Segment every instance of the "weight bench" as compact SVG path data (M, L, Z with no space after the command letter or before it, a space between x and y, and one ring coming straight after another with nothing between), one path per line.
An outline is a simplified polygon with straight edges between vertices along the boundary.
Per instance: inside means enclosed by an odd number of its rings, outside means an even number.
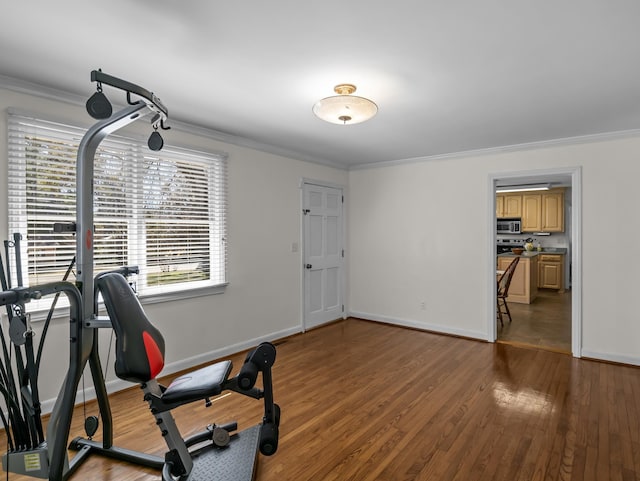
M275 361L276 351L272 344L265 342L249 352L238 374L230 378L233 363L227 360L181 375L166 387L159 384L156 378L164 367L165 344L162 335L147 318L135 294L125 278L120 273L107 273L97 277L96 286L101 294L116 337L115 358L115 372L119 378L140 384L147 402L168 447L162 472L162 481L199 481L226 480L251 481L254 477L258 449L263 455L272 456L278 447L280 408L273 400L271 369ZM171 412L173 408L197 401L204 401L209 407L211 398L226 390L234 391L256 399L264 399L264 415L261 423L241 432L232 433L237 429L237 423L233 422L222 425L209 425L206 430L187 439L182 438ZM263 389L255 387L259 371L262 373Z

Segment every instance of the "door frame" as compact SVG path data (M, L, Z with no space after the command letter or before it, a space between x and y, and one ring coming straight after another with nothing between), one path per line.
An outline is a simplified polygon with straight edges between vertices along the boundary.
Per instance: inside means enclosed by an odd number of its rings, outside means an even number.
M341 294L344 307L342 313L343 319L347 317L348 307L347 299L348 291L348 286L347 282L348 276L348 257L349 253L346 247L347 233L347 206L348 199L346 186L339 184L310 178L302 177L299 182L300 198L300 206L299 210L300 222L300 239L299 243L300 289L299 297L300 313L300 324L301 332L306 332L308 327L306 323L305 315L306 311L305 298L305 272L304 261L306 253L305 250L305 217L303 212L304 206L304 186L306 184L337 189L341 189L344 200L342 204L342 247L345 253L342 261L341 278Z
M491 173L488 178L488 187L489 197L487 217L489 221L487 225L495 227L496 217L496 207L495 190L497 180L502 179L515 180L519 178L561 175L569 175L571 179L571 275L572 315L572 332L571 336L572 355L578 358L582 356L582 228L581 224L582 214L582 167L574 167ZM495 280L496 244L496 228L490 227L488 231L487 250L489 254L486 270L486 278L490 287L487 294L487 322L486 329L488 342L495 342L497 338L496 307L496 293L497 286Z

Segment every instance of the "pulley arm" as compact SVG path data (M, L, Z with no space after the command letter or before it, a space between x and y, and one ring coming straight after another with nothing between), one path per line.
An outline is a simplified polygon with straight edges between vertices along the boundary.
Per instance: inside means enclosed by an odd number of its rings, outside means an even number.
M127 92L127 98L130 104L131 103L129 94L133 94L137 95L145 100L150 109L160 114L162 120L166 120L168 116L168 110L156 95L144 88L132 83L107 74L98 70L93 70L91 73L91 81L96 82L103 83Z

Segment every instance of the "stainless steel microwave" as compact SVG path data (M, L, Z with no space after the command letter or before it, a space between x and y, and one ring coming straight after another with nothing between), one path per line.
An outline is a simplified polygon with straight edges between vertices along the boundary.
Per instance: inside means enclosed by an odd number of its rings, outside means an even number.
M521 234L521 218L503 218L501 219L497 219L497 234Z

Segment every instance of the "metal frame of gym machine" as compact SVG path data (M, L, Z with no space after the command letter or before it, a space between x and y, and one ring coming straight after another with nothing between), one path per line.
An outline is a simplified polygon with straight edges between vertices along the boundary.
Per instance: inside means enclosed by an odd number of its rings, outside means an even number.
M91 71L91 80L97 82L100 95L102 82L127 92L128 106L111 115L111 106L97 105L99 121L87 131L80 144L77 156L76 202L77 208L75 225L58 226L59 230L76 233L76 284L60 282L2 292L0 296L0 305L21 302L60 292L68 297L70 304L70 340L69 367L52 411L47 428L46 444L31 454L39 457L38 463L43 467L37 472L14 471L24 474L40 477L47 477L51 481L67 480L90 454L94 453L161 470L163 480L172 479L165 458L113 446L113 429L111 412L98 349L98 328L112 328L110 319L97 316L94 270L93 239L94 218L93 199L94 157L99 144L110 134L152 113L151 122L155 130L149 142L149 147L158 151L162 146L162 140L157 133L158 125L167 130L164 124L168 116L168 110L154 94L138 86L98 71ZM70 461L67 455L67 447L77 390L87 362L90 368L102 423L102 441L98 442L83 438L74 438L69 447L79 451ZM259 434L256 426L243 431L249 433L243 439L248 440L253 453L247 453L246 441L238 445L243 456L251 455L248 467L242 470L242 478L235 475L219 479L249 480L254 478ZM189 447L212 437L205 433L201 433L183 441ZM258 399L263 396L273 404L272 394L252 388L254 392L244 392L244 394ZM189 474L178 479L196 481ZM141 99L133 102L129 94L134 94ZM271 383L270 369L264 383ZM279 421L279 407L277 413L270 414ZM10 453L18 458L22 453ZM216 475L205 478L210 481Z
M94 157L99 144L110 134L150 114L154 114L165 121L169 111L154 94L138 86L98 71L92 71L91 80L100 83L104 83L125 91L130 105L93 125L82 138L77 155L76 190L76 224L73 230L76 234L76 284L80 292L81 300L79 312L70 318L70 339L69 368L51 414L47 430L47 441L49 448L49 480L66 480L93 451L116 458L160 469L165 461L161 458L113 446L112 417L98 350L98 329L102 327L111 328L110 322L98 319L94 310L94 257L93 250L94 206ZM67 458L67 445L77 389L88 361L102 421L102 443L87 442L72 459L70 463ZM138 96L142 99L131 103L129 92Z

